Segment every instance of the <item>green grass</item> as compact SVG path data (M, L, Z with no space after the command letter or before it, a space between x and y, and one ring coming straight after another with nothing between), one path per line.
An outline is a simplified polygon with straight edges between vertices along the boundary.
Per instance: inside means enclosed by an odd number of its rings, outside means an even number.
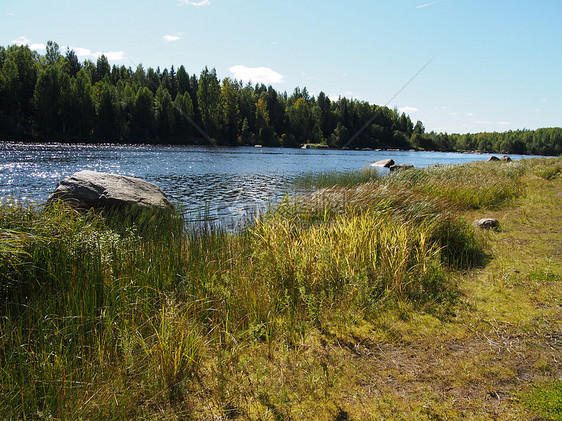
M456 165L444 165L432 166L425 169L414 169L394 173L386 181L388 188L409 188L427 195L444 199L462 209L496 208L521 194L520 178L524 171L523 164L514 161L509 163L498 162L500 163L487 162Z
M5 205L1 207L2 249L8 251L2 253L2 336L1 359L3 368L10 367L9 372L3 371L1 412L16 417L33 417L37 410L55 417L67 413L69 404L99 386L94 380L111 368L120 354L124 332L143 338L136 357L142 360L158 350L158 330L150 327L159 316L162 306L174 308L173 304L167 304L165 293L176 283L183 264L180 252L185 239L181 232L175 232L176 243L173 248L168 248L175 229L175 217L167 215L167 227L157 226L161 215L151 214L151 224L145 225L141 216L138 226L121 225L121 234L110 227L115 221L93 213L81 215L60 204L48 209ZM160 381L167 384L168 374L164 372Z
M527 162L529 168L531 169L532 173L544 179L551 180L557 177L559 177L562 172L562 163L558 162L554 162L550 159L534 159Z
M494 209L521 194L521 176L526 170L526 161L514 161L509 163L497 162L476 162L467 164L451 165L437 165L426 168L413 168L406 171L397 171L382 177L376 169L368 168L360 170L340 172L336 171L304 174L294 180L294 185L298 188L305 190L315 190L327 188L354 188L368 183L368 186L390 190L390 200L395 195L394 191L407 190L410 194L415 193L424 195L429 199L439 199L444 200L460 209ZM540 173L543 178L551 178L560 173L560 164L550 165L543 165L533 160L531 164L533 173Z
M46 209L9 203L0 205L0 413L4 419L164 419L193 418L285 419L290 418L335 419L350 411L358 418L399 412L420 419L447 414L451 405L425 410L419 400L387 393L361 406L349 395L365 398L362 384L384 372L409 386L416 379L369 357L384 348L400 360L402 349L388 350L388 344L419 340L422 331L432 337L443 334L443 325L465 332L460 326L479 326L470 309L480 307L480 317L492 320L495 309L515 309L506 297L513 287L508 283L475 284L474 290L466 291L470 275L487 263L484 251L495 236L509 236L509 229L493 234L476 233L458 209L494 209L511 204L525 191L523 176L535 175L536 165L522 162L517 165L443 167L405 172L360 184L341 184L288 200L240 232L226 232L211 225L187 225L179 212L135 208L80 214L60 203ZM472 359L451 369L460 388L489 375ZM525 282L560 284L557 264L531 270ZM494 298L494 311L472 296L480 288ZM513 370L496 365L503 381L511 381ZM463 198L476 185L485 199ZM551 368L550 360L540 355L535 366ZM478 353L484 362L492 359L485 349ZM439 355L442 351L430 342L431 355ZM449 323L457 317L465 317L457 326Z
M520 394L520 399L523 404L545 419L554 420L562 420L562 381L558 380L542 386L533 386L528 392Z
M379 179L381 177L377 169L368 167L361 170L339 171L328 171L316 173L306 173L296 177L293 181L294 186L298 189L305 190L313 190L326 187L339 186L353 187L371 181Z

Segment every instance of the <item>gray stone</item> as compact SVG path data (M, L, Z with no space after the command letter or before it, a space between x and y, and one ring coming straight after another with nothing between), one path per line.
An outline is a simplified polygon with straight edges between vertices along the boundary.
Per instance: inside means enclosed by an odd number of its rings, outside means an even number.
M484 218L476 220L473 223L474 226L481 229L497 229L499 226L499 222L497 219L491 218Z
M510 162L513 160L508 156L505 155L501 157L500 160L504 162Z
M394 164L396 165L391 165L389 168L391 172L399 170L403 170L407 169L414 168L414 166L409 164Z
M386 160L381 160L371 164L371 166L384 167L388 168L396 163L391 159L384 159Z
M151 207L166 208L172 205L160 188L154 184L138 178L106 173L85 170L76 173L60 181L55 189L48 199L48 203L61 199L75 207L88 209L92 207L96 208L136 204L145 207Z

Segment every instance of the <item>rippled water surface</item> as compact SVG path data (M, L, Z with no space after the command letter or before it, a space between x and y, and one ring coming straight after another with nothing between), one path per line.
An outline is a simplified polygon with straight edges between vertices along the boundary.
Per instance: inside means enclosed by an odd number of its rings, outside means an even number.
M378 151L341 151L323 150L239 147L235 148L183 146L79 145L0 143L0 197L13 197L18 200L45 201L60 180L78 171L85 169L139 177L157 184L176 203L195 219L202 216L232 223L240 222L266 206L268 202L279 200L290 191L290 179L307 172L340 171L364 168L374 161L391 158L397 163L408 163L420 168L434 164L460 163L487 159L490 155L428 152ZM521 156L511 156L517 160Z

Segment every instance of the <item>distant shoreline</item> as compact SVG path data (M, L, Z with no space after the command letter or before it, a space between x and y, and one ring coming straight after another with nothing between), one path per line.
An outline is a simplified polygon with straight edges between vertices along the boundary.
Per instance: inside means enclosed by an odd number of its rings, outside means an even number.
M429 150L405 148L406 149L392 148L334 148L326 145L305 143L299 146L266 145L254 144L215 144L206 142L186 143L176 143L172 142L164 143L143 142L133 143L116 142L98 141L90 139L77 140L73 141L61 140L35 140L0 140L0 144L31 145L78 145L101 146L129 146L127 147L142 146L179 147L183 146L187 147L194 146L224 148L253 147L263 147L289 149L305 149L320 150L343 151L404 152L454 153L463 154L492 155L519 155L535 157L541 157L558 156L556 155L547 155L524 153L511 153L493 152L473 150Z

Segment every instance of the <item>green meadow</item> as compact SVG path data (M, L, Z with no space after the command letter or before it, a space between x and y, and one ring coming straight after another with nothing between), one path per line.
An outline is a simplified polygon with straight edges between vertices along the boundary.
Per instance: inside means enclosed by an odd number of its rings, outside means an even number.
M98 419L336 420L359 419L562 419L560 376L562 345L562 158L488 162L404 170L382 178L368 171L308 175L296 182L302 194L287 199L241 231L230 232L209 224L187 224L179 211L155 211L139 208L78 213L61 202L49 207L3 202L0 207L0 417L7 419L93 420ZM479 231L472 226L473 219L491 216L501 221L498 231Z

